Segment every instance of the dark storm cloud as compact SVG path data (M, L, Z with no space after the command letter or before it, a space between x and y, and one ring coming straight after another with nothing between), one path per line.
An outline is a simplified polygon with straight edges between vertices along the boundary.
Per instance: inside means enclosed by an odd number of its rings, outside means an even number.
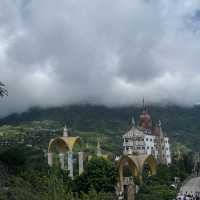
M171 102L190 105L200 101L200 97L198 93L200 82L199 54L200 50L199 23L199 8L200 4L198 0L175 1L171 0L151 1L138 0L134 1L130 0L121 1L107 0L86 0L82 1L74 0L61 0L57 1L49 0L25 0L1 0L0 5L1 12L0 17L0 80L6 83L9 91L9 97L2 100L0 105L1 113L5 114L14 111L20 111L34 105L44 106L80 103L84 102L109 105L125 105L139 102L143 96L150 102Z

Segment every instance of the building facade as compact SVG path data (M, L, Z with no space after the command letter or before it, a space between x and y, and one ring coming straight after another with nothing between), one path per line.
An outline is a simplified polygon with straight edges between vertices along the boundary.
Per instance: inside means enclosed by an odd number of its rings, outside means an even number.
M133 118L132 121L132 125L130 129L127 133L123 135L123 153L126 154L139 154L153 155L159 163L166 164L168 165L171 164L171 158L170 147L169 138L163 133L161 121L159 121L157 125L154 126L152 122L151 117L146 108L144 108L140 115L140 117L138 125L135 124L135 120Z

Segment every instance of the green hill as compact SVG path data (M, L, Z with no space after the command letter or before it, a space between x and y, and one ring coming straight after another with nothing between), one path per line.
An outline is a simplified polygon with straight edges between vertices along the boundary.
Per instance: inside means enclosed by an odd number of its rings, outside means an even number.
M18 127L17 130L21 127L22 132L30 132L30 128L36 128L33 130L42 129L59 129L67 122L68 125L75 133L80 135L87 142L95 144L96 138L101 136L103 141L103 147L109 151L119 151L121 144L121 135L129 128L131 117L134 116L137 122L142 108L132 106L128 107L116 107L110 108L102 106L82 105L76 105L72 106L68 106L44 108L37 108L39 107L32 108L25 112L17 114L17 113L12 114L0 120L0 123L4 128L5 133L5 125L9 125L13 127ZM196 151L200 151L200 147L199 143L200 139L200 106L189 107L167 106L164 107L160 106L149 106L148 109L155 124L160 119L162 122L164 130L171 139L171 143L183 143L186 147ZM45 145L49 138L45 136L46 140ZM12 134L12 131L8 132Z

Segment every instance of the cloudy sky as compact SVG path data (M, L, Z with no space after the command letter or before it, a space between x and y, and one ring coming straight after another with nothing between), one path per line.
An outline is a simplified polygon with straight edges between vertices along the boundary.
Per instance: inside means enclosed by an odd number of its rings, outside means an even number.
M200 102L200 0L69 0L0 0L0 80L6 84L9 91L9 96L0 100L0 113L5 115L11 112L24 110L32 106L51 106L67 104L84 103L102 104L110 106L127 105L140 102L143 97L150 103L160 103L167 102L185 105L191 105Z

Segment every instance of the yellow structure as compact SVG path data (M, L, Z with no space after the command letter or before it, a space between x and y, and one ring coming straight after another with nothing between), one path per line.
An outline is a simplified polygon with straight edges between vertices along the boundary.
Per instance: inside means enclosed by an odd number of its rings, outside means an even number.
M80 137L70 137L68 133L69 133L67 128L65 125L63 132L63 136L54 138L49 142L48 151L48 162L49 166L53 166L53 162L54 154L59 154L59 157L61 168L69 170L69 177L70 175L73 179L73 153L75 145L77 144L81 145L81 142ZM80 175L83 171L83 152L78 152L79 171L79 173ZM66 165L66 159L67 161L67 168Z
M145 163L146 164L148 165L150 170L150 174L148 175L155 175L156 173L156 168L157 164L155 158L151 155L144 155L146 154L140 155L134 155L130 154L132 155L124 155L120 157L117 161L117 166L119 174L119 184L122 191L125 183L124 182L125 178L123 173L124 167L128 165L128 166L130 169L133 177L135 177L139 178L140 184L142 181L142 176Z
M99 137L97 141L96 152L96 156L99 157L110 160L112 159L112 156L109 154L103 154L102 151ZM89 155L88 158L88 160L91 160L93 156L91 155Z
M62 152L66 152L66 150L69 151L73 151L73 149L75 145L76 144L80 144L81 142L80 143L80 138L78 137L58 137L53 139L52 139L49 144L48 151L48 152L52 152L53 150L54 145L58 147L61 153Z

